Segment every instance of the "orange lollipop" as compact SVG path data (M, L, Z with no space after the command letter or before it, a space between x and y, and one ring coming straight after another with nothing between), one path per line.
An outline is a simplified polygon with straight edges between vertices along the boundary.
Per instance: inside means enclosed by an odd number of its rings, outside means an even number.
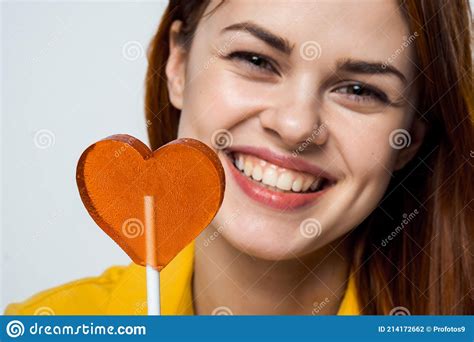
M81 198L87 210L94 220L130 257L136 264L151 267L158 272L164 267L210 223L216 214L223 200L225 184L224 171L216 154L207 146L195 139L178 139L163 146L153 152L139 140L129 135L114 135L92 145L84 151L78 162L76 177Z

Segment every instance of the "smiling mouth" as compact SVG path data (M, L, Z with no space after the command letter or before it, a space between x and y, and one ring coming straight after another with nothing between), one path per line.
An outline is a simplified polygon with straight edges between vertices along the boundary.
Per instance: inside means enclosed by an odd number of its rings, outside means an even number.
M287 168L274 164L267 160L258 157L252 154L246 153L239 151L225 151L225 155L229 158L234 168L243 176L253 183L261 187L275 192L301 195L318 193L334 185L337 182L322 176Z

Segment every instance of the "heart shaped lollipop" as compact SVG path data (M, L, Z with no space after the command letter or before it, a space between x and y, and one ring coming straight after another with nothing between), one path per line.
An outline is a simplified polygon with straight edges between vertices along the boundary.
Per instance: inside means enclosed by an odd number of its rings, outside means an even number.
M92 145L84 151L77 165L77 183L82 201L95 222L126 252L135 263L143 266L148 265L159 271L164 267L210 223L216 214L223 200L225 181L224 171L217 156L208 146L194 139L178 139L163 146L153 152L139 140L129 135L114 135Z

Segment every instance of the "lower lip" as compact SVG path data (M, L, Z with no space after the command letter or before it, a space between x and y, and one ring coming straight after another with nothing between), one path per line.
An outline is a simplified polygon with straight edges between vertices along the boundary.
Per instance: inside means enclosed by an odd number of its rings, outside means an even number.
M232 174L237 183L246 195L247 194L252 199L269 207L280 210L294 210L313 203L323 195L329 188L313 193L294 193L274 191L265 187L250 179L241 172L234 166L233 162L229 156L225 155L225 159L226 159Z

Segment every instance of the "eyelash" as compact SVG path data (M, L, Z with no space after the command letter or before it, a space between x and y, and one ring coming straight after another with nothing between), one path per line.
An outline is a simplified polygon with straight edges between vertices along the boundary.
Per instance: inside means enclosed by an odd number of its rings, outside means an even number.
M271 72L276 74L280 76L280 74L274 64L276 64L272 59L266 56L256 53L248 51L236 51L231 53L226 56L227 59L235 59L240 60L248 64L250 68L254 68L260 71L267 72ZM255 57L259 59L269 67L262 67L252 62Z
M386 94L368 85L358 82L353 83L345 85L345 86L337 88L335 91L339 93L345 94L349 97L356 102L362 103L370 101L375 100L379 101L385 104L389 104L390 102ZM358 91L362 93L367 93L370 95L358 95L345 92L341 92L338 90L346 88L351 88L354 90L355 87L358 87Z
M249 65L250 68L265 72L271 72L281 76L274 64L277 64L270 58L261 54L248 51L236 51L228 54L225 58L232 60L236 59L244 62ZM358 103L363 103L375 100L387 104L390 102L386 94L368 85L359 82L355 82L336 89L336 91L342 89L352 87L359 87L359 91L363 93L369 93L369 95L357 95L348 93L340 92L339 93L345 94L354 101ZM252 62L256 57L268 67L263 67Z

